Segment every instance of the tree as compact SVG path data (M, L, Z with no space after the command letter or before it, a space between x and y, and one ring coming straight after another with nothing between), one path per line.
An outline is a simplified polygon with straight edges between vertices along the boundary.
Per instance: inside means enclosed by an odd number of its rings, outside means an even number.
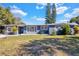
M50 19L51 19L50 15L51 17L50 12L50 3L48 3L46 7L46 24L51 23Z
M79 24L79 16L71 18L70 23L74 22L78 24Z
M12 28L14 33L15 31L16 33L17 27L16 29L16 25L23 24L24 24L21 20L20 22L21 18L17 19L16 19L12 13L10 12L10 8L4 8L0 6L0 26L5 25L9 25L14 24L14 27ZM0 28L0 33L3 33L5 29L6 28L1 29L3 28Z
M76 22L77 18L76 20L76 17L72 18L71 17L70 23L75 22Z
M56 8L54 3L51 7L51 4L49 2L46 7L46 22L44 23L49 24L55 23L56 19Z
M0 5L0 25L3 25L4 24L2 14L3 16L4 11L3 13L3 9Z
M5 20L6 20L5 24L14 24L15 20L14 16L13 15L10 11L10 8L5 8Z
M12 13L11 13L9 8L4 8L0 6L0 25L6 24L4 25L9 24L13 24L15 20L15 19Z
M76 23L79 24L79 16L78 17L77 15L76 20L77 18Z
M51 13L52 17L52 23L55 23L56 21L56 10L55 3L53 3L52 8L52 15Z

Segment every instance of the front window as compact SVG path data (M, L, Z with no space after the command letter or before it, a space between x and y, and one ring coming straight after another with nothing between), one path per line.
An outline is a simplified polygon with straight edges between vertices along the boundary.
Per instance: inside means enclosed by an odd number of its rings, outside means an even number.
M44 30L47 30L48 27L45 25L40 27L42 28L40 29Z

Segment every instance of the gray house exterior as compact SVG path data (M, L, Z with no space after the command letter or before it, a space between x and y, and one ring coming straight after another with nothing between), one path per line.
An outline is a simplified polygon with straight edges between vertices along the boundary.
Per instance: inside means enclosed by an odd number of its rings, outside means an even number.
M17 29L16 33L13 34L39 34L40 31L45 31L45 32L41 34L50 34L54 31L53 30L57 32L60 28L61 30L61 27L62 23L56 24L55 22L54 24L50 24L40 25L19 25L15 26L17 27ZM13 33L11 29L14 25L13 24L11 25L6 25L0 26L0 29L2 26L4 30L5 29L4 35L5 34L12 34ZM76 25L79 25L75 23L68 23L73 31L73 27Z

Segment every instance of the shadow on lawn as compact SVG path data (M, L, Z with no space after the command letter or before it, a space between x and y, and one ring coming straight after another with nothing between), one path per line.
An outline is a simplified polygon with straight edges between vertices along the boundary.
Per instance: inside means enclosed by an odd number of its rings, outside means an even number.
M20 46L22 47L22 49L21 48L18 55L41 56L44 55L44 56L53 56L53 55L57 55L58 56L59 55L60 56L59 54L62 53L59 51L62 50L64 52L65 55L74 55L75 56L75 55L79 55L79 38L69 38L64 40L64 39L45 39L45 40L34 40L34 41L32 41L29 43L28 44L24 44ZM63 54L62 55L63 56ZM58 54L58 55L57 54Z

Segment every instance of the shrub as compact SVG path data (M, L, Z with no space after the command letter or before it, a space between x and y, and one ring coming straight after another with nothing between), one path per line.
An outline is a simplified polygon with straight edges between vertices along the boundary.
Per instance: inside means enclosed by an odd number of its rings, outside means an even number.
M79 34L79 26L74 26L74 28L75 34Z
M70 34L70 26L67 24L63 24L62 27L62 34L66 35Z
M17 32L17 27L15 26L12 27L12 32L15 32L13 33Z
M57 33L56 29L53 29L52 32L51 36L52 35L56 35L57 34L56 31Z
M52 32L51 36L52 35L56 35L56 32Z

